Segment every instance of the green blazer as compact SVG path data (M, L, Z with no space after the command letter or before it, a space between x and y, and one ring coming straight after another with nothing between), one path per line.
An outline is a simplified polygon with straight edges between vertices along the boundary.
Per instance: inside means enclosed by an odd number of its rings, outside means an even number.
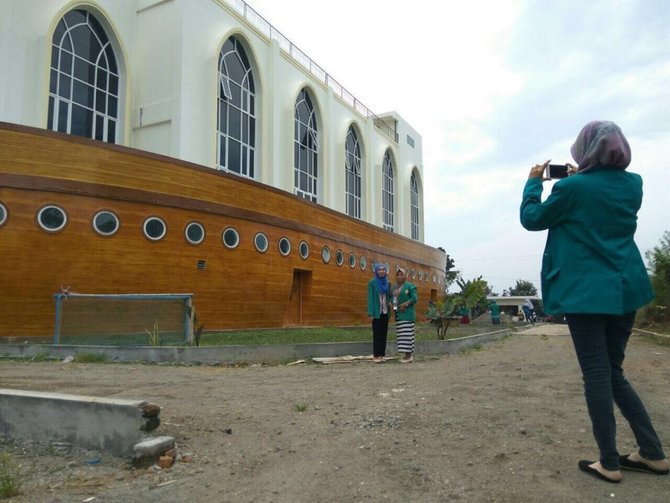
M599 167L585 173L579 173L556 182L549 197L542 203L542 178L533 178L526 181L520 212L521 224L530 231L549 230L542 262L541 281L544 309L548 314L567 313L613 314L618 315L634 311L652 300L654 296L649 277L634 239L637 222L637 215L642 199L642 180L639 175L625 171Z
M379 299L379 289L374 278L372 278L368 283L368 316L376 319L380 318L381 314L380 304ZM386 294L387 306L390 306L392 296L390 292ZM390 313L391 309L390 307L387 307L387 313Z
M416 317L415 306L418 300L417 287L406 280L403 285L398 295L398 305L403 304L408 304L404 312L399 309L395 311L395 319L398 321L415 321ZM393 284L391 290L391 299L393 299L393 295L398 284Z

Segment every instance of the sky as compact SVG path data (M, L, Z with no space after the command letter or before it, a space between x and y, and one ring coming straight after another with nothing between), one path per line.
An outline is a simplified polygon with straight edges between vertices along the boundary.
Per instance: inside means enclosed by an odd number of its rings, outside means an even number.
M530 281L540 290L540 266L547 231L528 232L518 223L521 194L531 166L551 159L553 163L573 162L569 149L583 125L592 120L610 120L618 123L632 147L631 171L641 174L644 181L644 198L635 239L642 254L659 244L664 232L670 229L668 204L670 155L670 11L665 0L443 0L439 2L424 0L339 0L333 3L310 0L251 0L246 2L375 114L396 111L423 137L424 231L426 244L446 249L465 280L482 276L497 295L516 285L517 280ZM544 198L550 191L552 182L545 182Z

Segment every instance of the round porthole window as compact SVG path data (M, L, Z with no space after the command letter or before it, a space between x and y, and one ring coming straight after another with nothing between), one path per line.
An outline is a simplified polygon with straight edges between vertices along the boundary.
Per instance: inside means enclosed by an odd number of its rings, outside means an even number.
M390 263L388 261L384 263L385 269L387 273L387 275L389 275L391 271L390 267Z
M222 239L223 243L227 248L232 249L236 248L239 245L240 239L238 231L232 227L228 227L223 231L222 235Z
M432 277L433 283L437 283L437 279L435 274L434 273Z
M299 250L300 256L302 259L306 259L309 257L310 251L309 244L305 241L301 241L299 245Z
M268 240L265 234L259 231L254 238L254 243L255 247L259 252L264 253L268 250L269 244Z
M362 255L359 262L361 270L365 270L367 265L367 262L365 257L363 256Z
M199 245L204 241L205 237L205 230L202 224L195 222L190 222L185 229L185 238L187 242L193 245Z
M419 281L422 281L423 279L423 271L420 270L419 273Z
M344 256L342 250L337 250L336 255L336 262L338 266L342 266L344 261Z
M103 236L110 236L116 233L120 226L118 217L110 211L103 210L98 212L93 216L92 223L94 230L99 234Z
M411 271L411 278L414 279L416 278L416 271L417 270L413 269Z
M324 246L322 249L321 255L322 257L322 261L326 264L330 263L331 258L331 254L330 250L328 246Z
M286 237L281 237L278 244L279 251L283 256L287 256L290 254L291 250L291 245L290 240Z
M143 227L145 236L152 241L156 241L160 240L165 237L167 231L167 227L165 223L161 218L157 217L150 217L145 220Z
M7 220L8 214L7 210L3 203L0 203L0 227L5 224Z
M356 264L356 257L354 253L352 251L349 256L349 264L351 268L355 268Z
M67 222L67 216L64 210L57 206L52 205L48 205L39 210L37 217L37 220L41 228L49 232L56 232L62 230L65 226Z

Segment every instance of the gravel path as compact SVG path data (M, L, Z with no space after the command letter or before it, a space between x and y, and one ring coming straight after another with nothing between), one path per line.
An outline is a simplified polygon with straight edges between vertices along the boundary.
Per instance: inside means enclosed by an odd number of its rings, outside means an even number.
M393 502L527 502L560 503L578 501L662 502L670 495L670 478L627 472L621 485L606 484L577 471L577 460L595 458L596 452L584 403L581 379L566 325L538 324L502 341L439 358L421 358L408 366L393 362L380 365L365 362L325 365L223 367L152 365L0 362L1 387L150 400L162 406L160 434L175 436L180 454L193 456L191 462L179 462L169 469L130 469L125 462L105 455L62 448L5 444L21 465L23 490L12 502L324 502L388 501ZM633 337L628 354L626 371L646 402L667 450L670 439L669 349L642 337ZM620 415L620 451L632 451L636 444Z

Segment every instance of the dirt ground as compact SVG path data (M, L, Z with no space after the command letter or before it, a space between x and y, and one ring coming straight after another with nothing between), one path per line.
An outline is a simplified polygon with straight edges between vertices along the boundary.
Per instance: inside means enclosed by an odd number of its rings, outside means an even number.
M373 501L404 502L657 502L668 501L670 478L625 471L623 483L616 485L597 480L577 470L578 459L598 459L582 392L582 381L565 325L539 325L534 328L479 348L437 358L417 358L413 364L356 362L343 364L312 364L236 367L155 365L0 362L0 387L148 400L162 406L161 425L155 434L175 436L180 454L193 460L177 462L171 469L131 469L126 461L61 446L26 446L4 441L0 448L11 451L21 466L22 493L11 502L350 502ZM629 345L626 372L645 401L666 448L670 451L670 348L635 335ZM619 414L619 449L623 454L636 449L633 437Z

